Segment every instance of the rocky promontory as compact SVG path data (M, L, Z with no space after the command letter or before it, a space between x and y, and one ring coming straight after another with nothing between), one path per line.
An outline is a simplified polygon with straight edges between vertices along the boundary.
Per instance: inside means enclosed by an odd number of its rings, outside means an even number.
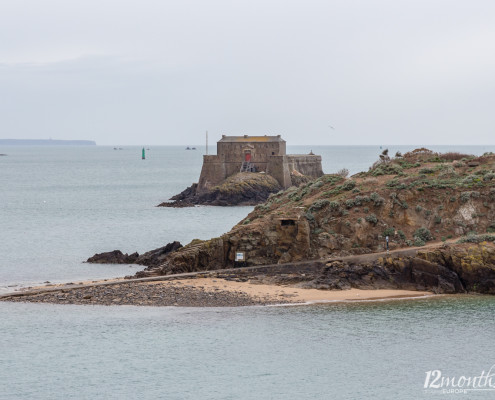
M326 175L300 186L272 194L264 204L259 205L243 220L225 235L205 241L195 241L166 257L162 265L144 271L137 276L168 274L233 267L236 253L243 252L247 265L262 265L303 261L382 252L389 249L420 247L433 242L445 242L462 237L470 237L495 231L495 155L489 153L479 157L456 153L439 154L426 149L418 149L403 155L398 153L392 159L385 151L371 168L350 178L335 174ZM490 291L474 285L474 280L468 290Z
M200 192L196 183L189 187L179 194L172 197L170 202L159 203L159 207L188 207L196 205L228 206L239 205L255 205L263 202L268 198L270 194L275 193L281 190L279 183L270 175L263 173L242 172L229 177L219 185L212 188L206 191Z

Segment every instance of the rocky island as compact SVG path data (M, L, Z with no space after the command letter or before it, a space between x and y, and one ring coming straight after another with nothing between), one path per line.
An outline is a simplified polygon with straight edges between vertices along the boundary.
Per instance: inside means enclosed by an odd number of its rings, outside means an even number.
M292 186L298 186L322 175L321 157L311 153L307 155L286 155L286 142L279 136L229 136L223 135L221 140L217 142L217 155L205 155L199 181L172 198L170 202L163 202L158 206L165 207L185 207L197 205L212 205L221 206L244 205L254 205L264 202L270 194Z

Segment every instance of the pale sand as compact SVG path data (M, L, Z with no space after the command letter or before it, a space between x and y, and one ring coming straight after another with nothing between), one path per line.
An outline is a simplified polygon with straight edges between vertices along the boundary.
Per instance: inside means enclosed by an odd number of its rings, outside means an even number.
M193 287L207 291L223 290L233 292L242 292L254 297L277 299L298 303L309 303L328 302L351 301L376 300L398 298L417 298L434 295L432 292L400 290L391 289L367 290L358 289L340 290L330 290L304 289L288 286L269 285L246 282L229 281L218 278L197 278L190 279L167 281L147 282L147 284L154 285L172 286L177 285Z

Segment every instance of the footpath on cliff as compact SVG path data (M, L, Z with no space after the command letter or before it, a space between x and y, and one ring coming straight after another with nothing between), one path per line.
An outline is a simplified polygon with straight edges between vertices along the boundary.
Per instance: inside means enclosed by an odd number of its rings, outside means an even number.
M348 262L373 262L384 256L395 258L400 256L416 254L420 249L415 248L382 253L343 257L327 260L317 260L311 263L305 262L205 271L144 278L103 280L87 282L48 285L27 288L11 293L0 295L0 301L70 304L117 305L215 307L284 304L299 304L407 298L421 298L432 295L432 292L395 289L373 289L323 290L310 287L312 285L298 285L304 278L315 274L326 263L335 261ZM286 281L281 284L280 279Z

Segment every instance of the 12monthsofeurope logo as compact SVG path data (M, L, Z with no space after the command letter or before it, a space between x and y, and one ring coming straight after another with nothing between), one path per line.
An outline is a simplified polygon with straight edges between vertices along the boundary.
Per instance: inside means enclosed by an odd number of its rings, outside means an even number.
M424 372L426 375L423 388L424 388L425 393L438 394L467 394L475 392L492 392L495 396L495 364L486 372L484 369L479 375L471 376L447 376L443 374L441 370L432 370Z

